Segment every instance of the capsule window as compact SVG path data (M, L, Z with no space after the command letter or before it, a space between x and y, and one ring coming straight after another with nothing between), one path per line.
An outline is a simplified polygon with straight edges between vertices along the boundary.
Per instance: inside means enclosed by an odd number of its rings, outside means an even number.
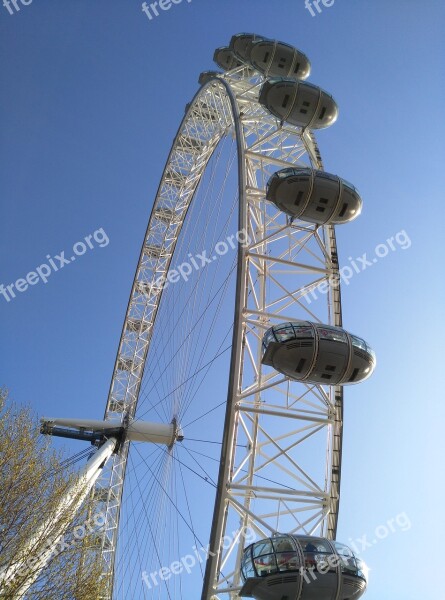
M312 327L304 325L293 325L294 329L295 335L298 338L311 338L315 337L313 332Z
M243 560L242 565L242 573L245 579L252 577L255 577L255 572L251 558L246 556Z
M263 540L265 541L258 542L254 545L253 552L253 556L255 557L273 553L273 550L272 545L270 540Z
M297 207L299 205L302 198L304 194L304 192L300 190L297 195L297 197L294 203Z
M275 336L272 329L271 329L267 331L263 338L263 346L266 351L268 344L276 341Z
M264 555L254 558L255 569L260 577L263 577L271 573L274 573L278 571L276 561L275 554L270 554L268 555Z
M285 552L294 551L295 549L293 544L291 538L287 537L279 537L273 539L273 545L276 552Z
M323 107L320 113L319 119L322 120L324 117L326 113L326 107Z
M297 570L300 566L299 558L291 538L283 537L273 539L273 545L275 550L277 563L279 571L286 571Z
M357 568L356 561L354 557L348 557L340 556L340 564L342 572L349 573L355 575L357 574Z
M339 212L339 216L342 217L343 217L346 212L346 211L348 207L348 203L343 203L341 211Z
M344 544L334 541L333 542L333 543L337 551L337 552L340 556L349 557L354 557L354 554L350 548Z
M333 327L329 327L323 326L321 327L317 326L317 331L320 338L329 340L347 343L347 337L345 332L339 329Z
M355 192L357 192L357 189L353 184L346 180L342 178L342 182L343 186L349 188Z
M354 368L353 372L348 381L351 382L355 380L358 374L360 369L358 368Z
M302 370L305 363L306 363L306 359L302 358L299 361L297 366L295 370L297 373L301 373Z
M312 170L308 168L303 168L299 169L294 169L292 170L294 174L297 174L301 176L310 176L312 172ZM304 178L303 180L305 180ZM303 104L304 106L304 103Z
M315 539L308 537L299 537L298 541L306 557L314 557L314 554L322 555L333 554L330 548L324 540Z
M335 181L338 182L339 180L338 176L328 173L325 171L317 171L317 178L327 179L331 181Z
M274 332L276 337L279 342L283 342L295 338L294 330L293 330L292 326L288 326L282 328L278 330L278 329Z
M280 553L276 554L276 558L279 571L283 572L290 571L294 571L299 569L300 565L298 558L297 552L288 552L286 553ZM289 596L283 596L281 600L289 600Z
M366 342L362 339L356 336L351 334L351 338L353 345L361 349L366 351L368 350Z

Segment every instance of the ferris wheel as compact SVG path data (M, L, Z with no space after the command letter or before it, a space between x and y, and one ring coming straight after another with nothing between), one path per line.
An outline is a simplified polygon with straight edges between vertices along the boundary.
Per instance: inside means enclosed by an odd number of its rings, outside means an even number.
M339 262L334 225L345 224L359 215L362 203L357 188L341 177L325 172L313 131L334 124L338 111L334 98L317 86L305 81L310 72L310 60L293 46L251 34L237 34L227 47L217 49L214 58L221 70L201 73L199 90L188 106L173 143L155 198L130 295L103 421L46 418L43 431L93 441L98 447L94 466L86 468L86 493L90 488L106 523L95 539L101 549L107 600L124 598L230 600L241 598L360 598L367 585L362 563L335 541L340 497L344 385L366 379L375 367L375 354L366 342L342 328ZM320 576L328 557L340 558ZM320 575L307 582L305 573L312 568Z

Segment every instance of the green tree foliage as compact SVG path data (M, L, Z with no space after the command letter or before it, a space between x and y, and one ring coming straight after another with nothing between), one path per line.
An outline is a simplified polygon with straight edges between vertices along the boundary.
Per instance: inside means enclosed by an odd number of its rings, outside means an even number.
M101 559L98 532L104 516L96 513L93 501L89 498L77 514L64 514L62 526L64 530L62 537L50 534L51 519L57 512L61 500L76 476L62 464L62 456L49 446L48 439L40 435L37 421L29 408L19 407L9 401L7 391L0 388L0 599L5 600L15 600L23 597L27 600L94 600L103 597L104 585L101 579ZM35 578L38 565L46 551L51 553L51 559L43 571ZM24 597L21 592L23 583L33 581Z

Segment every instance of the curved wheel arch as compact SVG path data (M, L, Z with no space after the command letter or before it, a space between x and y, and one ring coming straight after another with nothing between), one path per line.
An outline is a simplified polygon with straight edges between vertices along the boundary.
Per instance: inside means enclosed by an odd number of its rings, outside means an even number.
M239 231L248 228L249 214L246 189L253 189L253 195L259 197L259 191L255 191L255 169L249 170L246 154L256 144L247 144L248 133L244 125L250 119L259 121L251 127L251 135L273 139L282 156L278 158L266 150L262 159L269 165L296 164L304 153L310 155L311 163L322 169L321 159L313 135L297 128L284 126L260 107L256 99L262 78L252 81L243 76L246 67L240 67L227 74L213 78L200 88L190 104L178 130L164 170L151 213L141 252L123 327L104 418L132 418L135 414L142 375L157 311L162 295L162 289L140 287L154 282L167 273L173 256L176 242L203 172L219 142L230 129L234 127L238 152L239 208ZM246 323L243 312L248 293L249 277L247 262L250 250L240 245L238 256L237 285L231 365L231 376L228 393L219 486L211 538L210 548L219 547L226 523L221 511L226 502L224 486L233 467L234 430L235 426L234 400L239 391L239 376L243 361L240 349L244 341ZM104 574L109 580L109 599L112 595L114 563L125 470L129 447L127 442L99 483L97 494L106 507L107 523L102 545L106 568ZM338 509L341 457L342 407L342 389L336 388L331 423L332 430L327 450L325 489L328 506L325 515L327 537L335 537ZM319 237L317 226L309 231L319 241L328 266L319 269L320 273L337 272L335 233L333 226L326 226ZM187 156L187 140L191 129L199 130L209 146L191 160L181 159L190 166L188 173L175 171L170 167L177 166L178 153ZM152 241L153 232L164 242L165 256L157 262L149 282L147 274L150 270L144 264L144 247ZM217 551L215 559L208 561L203 597L207 600L215 587L221 556ZM328 302L330 319L336 325L341 325L341 309L340 290L331 290L332 297ZM160 206L168 209L177 200L180 217L165 227L160 223L156 213ZM139 334L128 339L129 323L136 320L140 322ZM243 521L250 520L249 503L246 499L246 512ZM287 147L288 139L292 142L295 138L301 141L293 147ZM181 192L176 195L172 190L179 182ZM218 114L217 127L214 119L216 106ZM130 359L122 369L122 358ZM215 105L207 104L211 97Z

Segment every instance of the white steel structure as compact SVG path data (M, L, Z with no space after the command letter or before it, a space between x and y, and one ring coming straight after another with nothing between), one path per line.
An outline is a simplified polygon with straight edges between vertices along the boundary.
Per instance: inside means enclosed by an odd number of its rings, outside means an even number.
M262 337L267 328L282 321L307 320L341 326L342 319L335 231L332 225L321 226L291 219L265 199L265 186L274 171L299 164L324 169L313 131L279 121L257 101L265 77L246 66L238 66L227 72L208 76L189 106L172 146L156 196L135 275L112 378L104 419L127 432L136 416L147 355L156 335L156 324L164 299L163 282L174 260L177 244L197 189L219 144L225 139L235 139L237 157L238 232L243 232L236 259L236 283L232 300L234 311L228 388L221 445L216 493L207 499L214 508L202 593L196 588L195 598L201 594L202 600L237 598L241 588L240 565L247 530L262 539L278 532L299 533L335 538L339 505L342 441L343 387L294 382L262 363ZM116 556L121 540L120 517L131 441L124 437L116 454L107 462L94 491L100 509L106 513L106 524L101 538L108 599L125 597L125 586L116 572ZM146 598L191 598L180 586L172 587L145 586L140 596ZM163 423L173 431L167 452L172 457L178 439L182 439L180 416L174 408ZM168 472L158 486L166 491ZM142 559L135 576L148 567ZM158 567L169 567L163 563L158 552ZM174 503L171 493L165 501ZM184 445L188 437L184 426Z

